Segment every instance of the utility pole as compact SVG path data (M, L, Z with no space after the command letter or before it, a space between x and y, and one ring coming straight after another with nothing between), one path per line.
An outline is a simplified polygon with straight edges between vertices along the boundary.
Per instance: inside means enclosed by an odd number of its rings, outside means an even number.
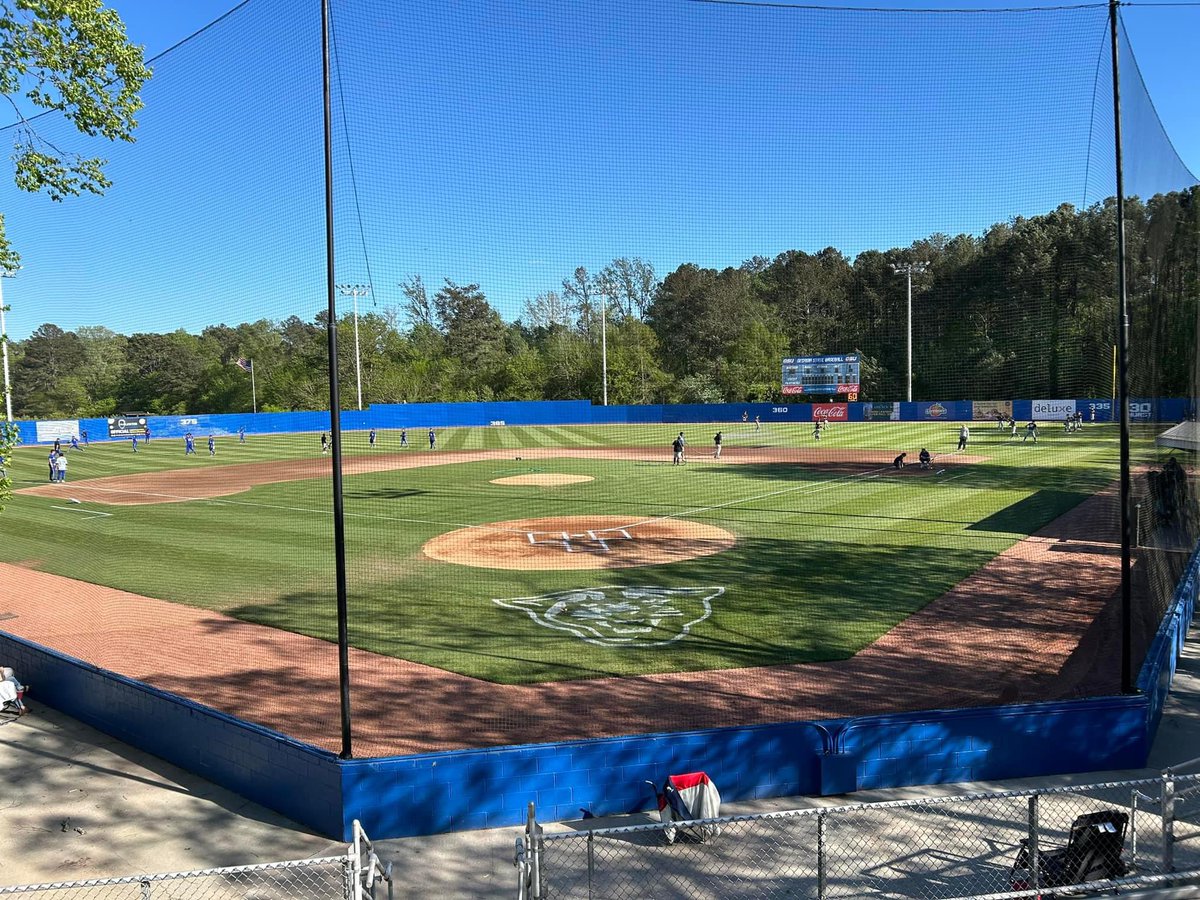
M7 333L5 315L6 310L3 299L2 281L0 284L0 349L3 359L4 390L6 421L12 423L13 419ZM0 278L6 277L10 278L15 276L15 272L4 268L0 273Z
M340 284L336 286L343 295L351 296L353 300L354 333L355 339L355 354L357 393L357 407L360 412L363 408L362 393L360 346L359 339L359 326L357 301L359 296L367 296L370 292L369 286L358 284Z
M898 263L892 263L891 267L895 275L905 275L907 283L907 334L906 338L907 352L907 388L906 399L912 402L913 368L912 310L912 278L914 274L919 275L924 274L929 264L927 260L918 262Z

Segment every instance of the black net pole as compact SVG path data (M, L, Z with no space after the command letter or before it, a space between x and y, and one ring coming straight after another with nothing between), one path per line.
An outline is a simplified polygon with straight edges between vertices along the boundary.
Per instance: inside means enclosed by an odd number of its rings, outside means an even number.
M1118 371L1117 406L1119 414L1120 474L1122 665L1121 684L1123 693L1133 693L1132 670L1132 597L1131 569L1132 529L1129 427L1130 421L1128 397L1129 390L1128 351L1129 316L1127 291L1125 230L1118 31L1118 0L1110 0L1109 9L1112 67L1116 184L1117 271L1118 283L1117 363Z
M321 0L325 194L328 362L330 392L333 502L339 665L339 685L342 745L341 758L352 758L348 648L348 607L342 472L342 450L340 420L340 392L337 361L337 314L335 300L335 275L333 213L333 180L331 91L330 87L329 0Z

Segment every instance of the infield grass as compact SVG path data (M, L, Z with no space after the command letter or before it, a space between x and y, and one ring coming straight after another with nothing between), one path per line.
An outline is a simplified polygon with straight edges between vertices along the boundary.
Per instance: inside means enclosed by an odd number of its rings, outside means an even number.
M1115 429L1094 425L1070 436L1049 425L1036 446L977 422L968 451L986 462L946 466L943 474L896 475L889 467L858 466L852 471L770 462L723 463L710 459L714 425L580 426L441 429L437 451L487 449L512 452L496 459L401 469L344 478L351 642L356 647L504 683L841 659L851 656L1002 552L1112 482L1117 474ZM128 443L98 444L72 456L61 498L18 494L0 518L0 560L201 608L329 640L336 635L329 478L263 485L226 498L140 506L69 504L72 482L94 477L318 456L316 434L220 439L213 459L199 437L197 457L183 457L182 440L157 438L134 455ZM609 570L496 570L434 561L420 553L425 541L458 527L513 519L565 516L668 517L717 525L737 535L737 546L720 554L673 564ZM570 590L613 587L720 588L708 615L677 641L641 648L595 644L492 601ZM737 422L725 427L726 455L750 456L777 447L875 450L950 453L957 441L956 423L835 424L817 446L808 425L766 425L761 433ZM571 458L517 460L522 448L662 448L662 461ZM551 488L492 485L493 478L538 471L592 476L593 481ZM45 481L47 447L18 448L13 469L18 488ZM400 433L386 430L372 451L363 432L346 433L346 454L396 452ZM692 442L688 466L671 467L669 443L681 428ZM683 615L653 625L653 636L669 641L698 603L685 597ZM429 454L424 431L409 431L410 454Z

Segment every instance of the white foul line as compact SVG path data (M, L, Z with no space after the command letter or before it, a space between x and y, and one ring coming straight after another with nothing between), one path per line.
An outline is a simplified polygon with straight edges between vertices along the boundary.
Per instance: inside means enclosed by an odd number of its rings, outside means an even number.
M110 517L114 514L83 507L71 507L51 506L50 508L64 511L85 513L90 514L85 518L97 518Z

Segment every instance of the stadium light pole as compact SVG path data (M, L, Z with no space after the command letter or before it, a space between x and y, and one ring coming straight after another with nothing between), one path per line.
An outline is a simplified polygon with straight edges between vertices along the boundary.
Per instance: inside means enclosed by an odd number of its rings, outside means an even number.
M357 301L359 296L367 296L370 291L369 286L358 284L338 284L338 290L344 295L352 296L353 304L357 393L357 407L360 412L363 408L362 397L361 364L359 337L359 326Z
M2 351L6 422L12 423L13 419L7 333L5 314L6 310L3 298L2 280L0 280L0 353ZM15 271L3 268L0 272L0 279L15 277Z
M924 273L929 264L926 260L921 262L892 263L891 267L895 275L905 275L907 283L907 335L906 339L907 353L907 400L912 402L913 366L912 329L912 278L914 274L919 275Z

